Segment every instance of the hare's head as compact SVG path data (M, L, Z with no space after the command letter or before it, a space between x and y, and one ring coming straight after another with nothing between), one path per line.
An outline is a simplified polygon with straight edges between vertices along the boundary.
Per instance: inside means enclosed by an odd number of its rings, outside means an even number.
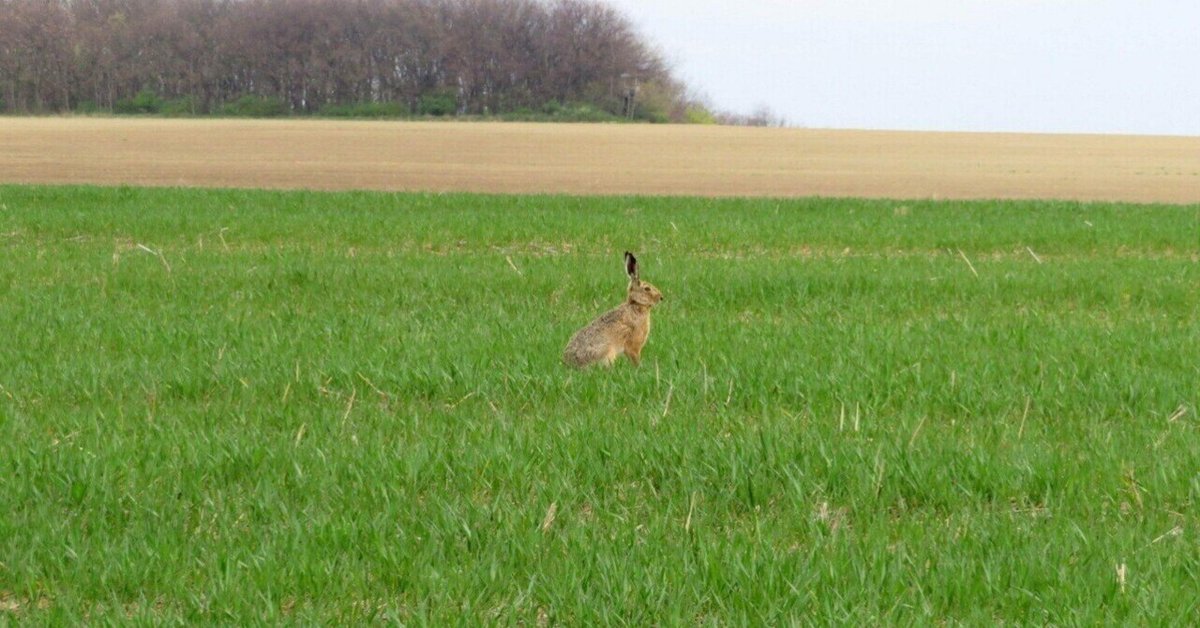
M628 302L636 304L651 307L659 302L663 297L662 293L655 287L647 282L641 281L639 277L637 259L629 252L625 252L626 271L630 278L628 293Z

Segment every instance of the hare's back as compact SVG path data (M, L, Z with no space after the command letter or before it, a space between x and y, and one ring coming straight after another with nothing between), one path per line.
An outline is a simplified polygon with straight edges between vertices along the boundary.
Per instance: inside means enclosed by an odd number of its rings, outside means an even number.
M580 330L571 338L564 352L564 361L576 364L587 364L600 361L610 362L623 352L624 339L628 331L628 327L622 309L618 307L602 315Z

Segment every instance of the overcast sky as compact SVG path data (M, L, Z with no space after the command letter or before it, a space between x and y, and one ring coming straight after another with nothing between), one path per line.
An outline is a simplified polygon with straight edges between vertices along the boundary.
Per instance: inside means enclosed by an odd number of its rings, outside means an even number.
M763 103L796 127L833 128L1118 133L1200 135L1200 0L748 0L609 0L633 20L643 34L661 48L679 76L706 95L715 107L746 113Z

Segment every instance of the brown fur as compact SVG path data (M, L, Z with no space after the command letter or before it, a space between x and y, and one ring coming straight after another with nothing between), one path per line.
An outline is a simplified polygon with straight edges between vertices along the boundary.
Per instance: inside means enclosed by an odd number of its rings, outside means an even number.
M650 330L650 309L662 299L662 293L650 284L639 279L637 261L628 251L625 255L627 271L630 281L625 302L595 319L571 338L564 351L563 360L567 365L582 368L595 364L609 366L622 354L626 354L635 366L640 364L640 357Z

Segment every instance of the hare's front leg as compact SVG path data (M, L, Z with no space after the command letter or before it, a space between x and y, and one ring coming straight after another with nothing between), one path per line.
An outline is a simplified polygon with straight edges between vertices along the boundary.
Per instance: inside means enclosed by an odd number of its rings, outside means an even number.
M635 367L640 366L640 358L641 348L640 346L634 347L631 346L626 349L626 354L629 358Z

